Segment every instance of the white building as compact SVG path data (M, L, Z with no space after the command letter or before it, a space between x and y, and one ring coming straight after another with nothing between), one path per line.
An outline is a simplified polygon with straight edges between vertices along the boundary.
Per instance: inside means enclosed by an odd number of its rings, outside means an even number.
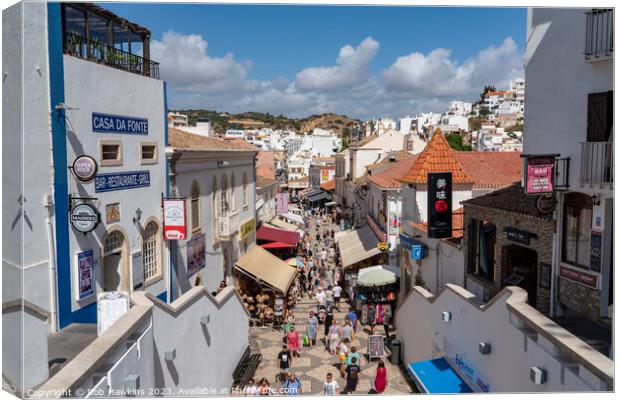
M527 82L525 123L527 130L524 140L524 153L532 155L556 154L556 166L559 174L555 183L556 210L554 215L557 222L556 233L553 238L554 256L551 268L552 317L576 313L604 323L609 323L609 311L613 303L613 226L614 174L613 95L614 84L613 25L602 25L609 20L613 20L613 9L555 9L535 8L528 11L528 39L525 56L525 78Z
M340 139L336 136L333 132L319 128L314 128L314 129L311 135L311 144L312 157L331 157L336 152L340 151L341 145Z
M170 132L168 156L172 173L171 191L173 196L187 199L187 215L188 235L186 240L177 241L171 251L175 271L174 294L184 293L194 286L201 285L211 291L216 290L222 280L226 280L229 285L233 285L232 273L233 265L255 241L255 164L256 148L242 140L223 140L198 136L173 129Z
M401 134L406 135L410 133L410 132L415 126L414 118L413 118L409 116L402 118L399 120L398 127L397 127Z
M211 128L211 124L209 118L199 118L196 122L196 126L182 125L175 126L175 127L189 133L207 137L213 137L214 134Z
M184 127L188 126L188 117L187 115L176 112L168 112L168 126L171 127Z
M521 78L517 78L510 82L510 91L514 92L515 93L515 97L518 102L523 103L525 99L525 79Z
M449 115L462 116L467 116L471 113L472 109L472 104L467 102L459 101L451 101L447 112Z

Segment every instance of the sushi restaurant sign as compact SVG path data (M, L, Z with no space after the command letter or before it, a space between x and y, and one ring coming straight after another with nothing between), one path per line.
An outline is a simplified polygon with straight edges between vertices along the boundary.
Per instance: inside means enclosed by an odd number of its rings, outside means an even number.
M127 134L138 135L148 135L148 120L143 118L116 115L99 113L92 113L92 132L107 133Z

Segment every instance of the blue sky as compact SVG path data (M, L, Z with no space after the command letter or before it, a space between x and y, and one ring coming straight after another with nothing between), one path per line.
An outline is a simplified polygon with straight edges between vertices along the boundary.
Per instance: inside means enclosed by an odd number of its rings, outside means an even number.
M330 111L362 118L411 114L421 111L440 111L450 99L472 100L483 81L501 86L516 76L521 76L526 24L526 9L457 7L378 7L158 4L119 4L105 3L105 7L128 19L152 29L153 59L160 62L162 77L169 82L171 107L205 107L234 112L254 110L298 116ZM453 92L442 86L454 87Z

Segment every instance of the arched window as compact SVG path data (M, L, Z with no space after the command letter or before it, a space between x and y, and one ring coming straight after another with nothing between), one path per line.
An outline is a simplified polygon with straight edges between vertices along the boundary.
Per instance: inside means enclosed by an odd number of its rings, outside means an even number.
M145 226L143 241L143 260L144 278L145 282L160 275L161 274L160 261L160 257L159 228L156 222L152 221Z
M586 269L590 269L590 242L592 223L592 198L582 193L568 193L564 199L563 243L562 250L562 261Z
M236 190L236 183L235 176L236 175L232 174L231 180L230 193L230 197L229 195L230 201L230 210L234 212L236 209L236 198L235 194Z
M217 189L217 185L216 178L213 176L211 192L212 222L213 235L215 239L217 236L217 222L218 216Z
M192 233L199 233L201 230L201 221L200 198L200 190L198 182L194 181L191 188L191 196L190 200L191 204L190 206L191 210L191 225Z
M247 175L244 171L242 181L242 205L245 210L248 206L249 204L248 197L248 182Z
M222 179L222 181L220 189L220 212L219 216L222 217L227 217L229 212L228 191L228 184L227 179L225 174Z

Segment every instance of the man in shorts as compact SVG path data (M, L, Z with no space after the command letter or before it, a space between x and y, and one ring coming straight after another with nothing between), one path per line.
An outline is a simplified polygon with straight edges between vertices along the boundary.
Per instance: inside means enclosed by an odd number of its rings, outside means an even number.
M279 377L282 382L286 381L288 377L289 368L290 368L291 353L287 345L282 345L282 351L279 353L277 358L278 360L280 371L280 375Z

